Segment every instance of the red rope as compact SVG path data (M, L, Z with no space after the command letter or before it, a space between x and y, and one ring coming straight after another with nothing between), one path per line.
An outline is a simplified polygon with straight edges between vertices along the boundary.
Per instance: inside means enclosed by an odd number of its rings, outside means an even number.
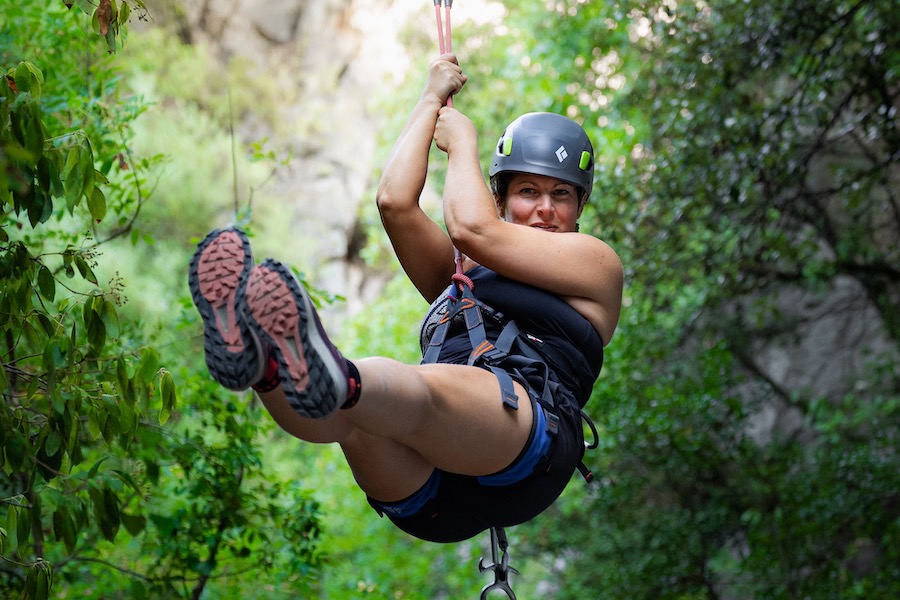
M438 38L439 50L441 54L445 54L445 46L444 29L442 23L441 11L440 11L442 0L434 0L434 4Z
M452 53L452 48L451 9L453 0L434 0L434 4L438 38L439 50L441 54ZM463 256L459 249L454 247L455 265L455 273L451 279L457 285L460 292L462 292L462 285L468 286L470 290L474 289L474 284L471 279L464 274L463 265ZM441 13L440 8L443 1L444 5L445 23L442 23ZM452 98L448 97L447 102L447 106L452 108Z
M445 23L442 23L441 11L440 10L442 0L434 0L434 4L438 37L439 50L441 54L452 53L451 24L451 12L452 0L443 0L445 8ZM447 107L452 107L452 98L448 97L447 102Z
M475 289L474 288L474 283L471 278L470 278L461 272L461 269L458 269L456 273L451 277L451 281L457 285L461 292L463 284L471 290Z

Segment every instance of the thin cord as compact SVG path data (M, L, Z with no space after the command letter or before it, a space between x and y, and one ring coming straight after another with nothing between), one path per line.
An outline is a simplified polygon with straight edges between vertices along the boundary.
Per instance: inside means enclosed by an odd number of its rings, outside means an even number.
M444 28L442 22L441 12L440 9L442 0L434 0L434 4L438 38L439 50L441 54L445 54L445 47Z
M442 23L441 13L440 9L442 0L434 0L435 13L438 37L439 50L441 54L452 53L451 20L451 14L452 0L443 0L445 9L445 23ZM472 281L464 274L463 265L464 258L459 249L454 246L455 274L452 279L457 285L461 293L463 285L474 288ZM447 102L447 106L452 108L452 98L448 97Z
M434 0L435 13L438 37L439 50L441 54L452 53L451 24L451 12L452 0L443 0L445 8L445 23L442 23L441 11L440 10L442 0ZM447 102L447 106L452 108L452 98L448 97Z

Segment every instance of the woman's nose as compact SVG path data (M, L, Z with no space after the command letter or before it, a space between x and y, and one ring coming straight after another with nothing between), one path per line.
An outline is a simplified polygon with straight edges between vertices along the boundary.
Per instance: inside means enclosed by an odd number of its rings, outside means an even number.
M543 213L549 213L553 211L554 207L552 199L549 194L542 194L539 199L537 206L539 211Z

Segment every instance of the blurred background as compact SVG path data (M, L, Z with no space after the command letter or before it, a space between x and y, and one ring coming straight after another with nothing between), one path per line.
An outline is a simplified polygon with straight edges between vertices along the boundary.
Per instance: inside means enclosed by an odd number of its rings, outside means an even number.
M334 339L347 356L383 355L418 363L418 323L427 306L402 274L381 229L373 195L388 152L422 90L429 63L438 53L433 3L425 0L228 0L19 1L0 15L0 278L0 596L12 598L304 598L473 599L492 578L478 571L478 557L491 558L487 534L460 544L434 545L407 537L370 509L337 448L304 444L279 431L253 395L219 389L204 370L202 329L187 288L187 264L197 243L212 228L238 223L251 235L256 259L271 255L291 265L313 289ZM900 592L900 309L900 125L900 16L888 1L455 1L452 44L470 81L453 102L477 124L484 167L504 126L523 112L552 110L583 123L598 153L594 192L580 228L609 242L626 266L625 308L587 410L599 429L599 447L586 455L597 482L574 479L561 499L538 519L509 531L518 598L591 599L896 598ZM423 205L439 221L444 156L434 150Z

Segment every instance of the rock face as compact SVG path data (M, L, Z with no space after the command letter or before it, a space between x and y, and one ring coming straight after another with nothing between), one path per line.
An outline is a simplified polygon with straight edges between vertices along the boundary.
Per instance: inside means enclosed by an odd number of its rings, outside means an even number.
M384 124L384 115L374 114L370 100L400 79L410 60L396 36L412 14L424 12L423 5L405 0L365 3L345 0L243 0L185 0L156 12L157 22L176 23L179 34L187 43L205 45L224 62L236 57L253 62L255 71L278 91L277 115L243 115L235 130L245 144L267 138L273 146L289 150L293 158L267 186L265 192L281 209L279 234L303 239L301 256L279 256L308 270L316 285L347 298L345 310L353 312L380 290L387 274L366 272L358 256L358 215L361 202L373 202L380 166L374 163L377 142ZM265 123L277 122L277 131Z

